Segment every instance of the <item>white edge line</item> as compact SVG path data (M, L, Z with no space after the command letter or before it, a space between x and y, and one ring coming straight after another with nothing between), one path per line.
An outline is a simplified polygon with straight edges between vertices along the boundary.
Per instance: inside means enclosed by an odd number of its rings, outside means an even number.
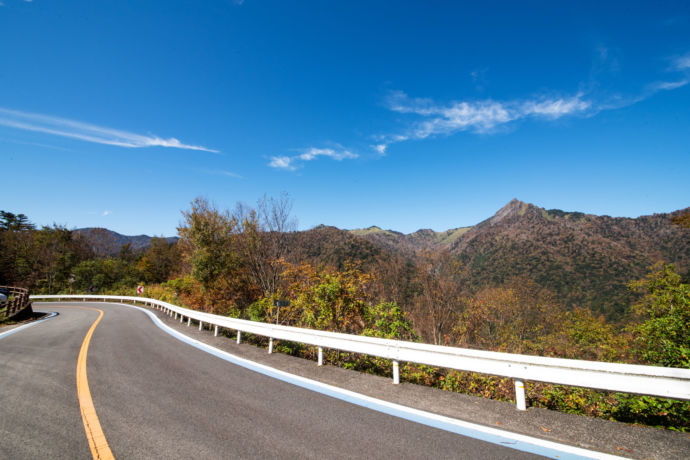
M153 313L141 307L117 303L120 305L140 310L147 314L161 329L188 344L222 359L268 376L329 396L377 411L426 425L477 439L523 451L559 459L576 458L614 459L624 458L607 454L509 432L456 419L400 405L371 397L286 372L236 356L187 336L166 325ZM570 456L562 456L563 452Z
M14 328L0 334L0 339L4 338L15 333L27 328L34 326L40 323L48 320L58 315L58 312L49 312L48 316L39 320L34 321L30 323Z
M525 452L561 460L578 459L619 459L626 458L532 437L456 419L385 401L283 371L242 358L199 341L173 329L165 324L152 312L144 308L124 303L100 302L121 306L139 310L148 315L159 328L181 341L228 362L296 386L376 411L421 424L475 439Z

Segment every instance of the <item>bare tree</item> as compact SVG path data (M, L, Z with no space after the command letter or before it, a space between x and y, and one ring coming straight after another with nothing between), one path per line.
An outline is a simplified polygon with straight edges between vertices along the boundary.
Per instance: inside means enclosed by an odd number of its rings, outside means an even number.
M413 317L415 329L420 331L427 340L431 339L434 344L444 344L452 329L462 308L462 285L460 281L460 271L459 264L446 250L435 254L429 253L423 254L419 262L418 279L421 290L414 300Z
M269 198L265 196L258 202L257 209L252 209L238 203L234 217L241 223L242 233L239 237L239 241L246 264L254 280L268 298L276 293L282 269L281 260L285 258L288 250L288 234L295 231L297 224L295 219L291 217L292 201L287 193L282 193L279 198Z

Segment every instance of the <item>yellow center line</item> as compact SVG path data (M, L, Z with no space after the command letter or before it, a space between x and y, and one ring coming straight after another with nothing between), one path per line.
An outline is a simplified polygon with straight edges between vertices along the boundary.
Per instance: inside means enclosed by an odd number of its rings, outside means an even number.
M71 308L81 308L100 312L99 316L90 328L85 337L80 350L77 363L76 377L77 391L83 423L91 452L94 459L102 459L106 460L114 458L101 427L93 402L88 384L86 367L87 355L89 344L94 331L104 314L102 310L94 308L84 307L68 307Z

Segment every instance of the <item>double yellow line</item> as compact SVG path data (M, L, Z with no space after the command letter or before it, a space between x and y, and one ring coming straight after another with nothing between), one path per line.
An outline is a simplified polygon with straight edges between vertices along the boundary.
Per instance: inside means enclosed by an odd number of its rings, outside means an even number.
M80 350L77 362L76 379L78 399L84 426L89 445L94 459L114 460L114 457L105 437L98 418L93 402L88 384L86 368L87 356L89 344L94 331L104 314L102 310L94 308L84 307L76 307L100 312L99 316L90 328L85 337Z

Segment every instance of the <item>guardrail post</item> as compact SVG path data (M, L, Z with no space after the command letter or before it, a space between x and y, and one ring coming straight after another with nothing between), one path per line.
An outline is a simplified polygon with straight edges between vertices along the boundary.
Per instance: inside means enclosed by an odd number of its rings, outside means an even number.
M397 361L393 361L393 384L397 385L398 383L399 385L399 362Z
M268 354L272 354L273 350L273 338L271 338L269 339Z
M201 321L199 321L199 331L201 331L203 327L203 322Z
M516 398L517 410L524 411L526 410L525 389L523 380L514 379L515 387L515 394Z
M241 331L238 330L237 333L237 344L240 344L241 342Z
M182 314L180 314L180 323L182 323L184 318Z
M318 347L318 366L322 366L323 364L323 349L322 347Z
M215 325L214 336L217 336L218 334L218 325Z
M189 327L191 323L191 317L188 317L187 326Z
M178 314L176 311L174 314L174 319L176 320L178 316Z

